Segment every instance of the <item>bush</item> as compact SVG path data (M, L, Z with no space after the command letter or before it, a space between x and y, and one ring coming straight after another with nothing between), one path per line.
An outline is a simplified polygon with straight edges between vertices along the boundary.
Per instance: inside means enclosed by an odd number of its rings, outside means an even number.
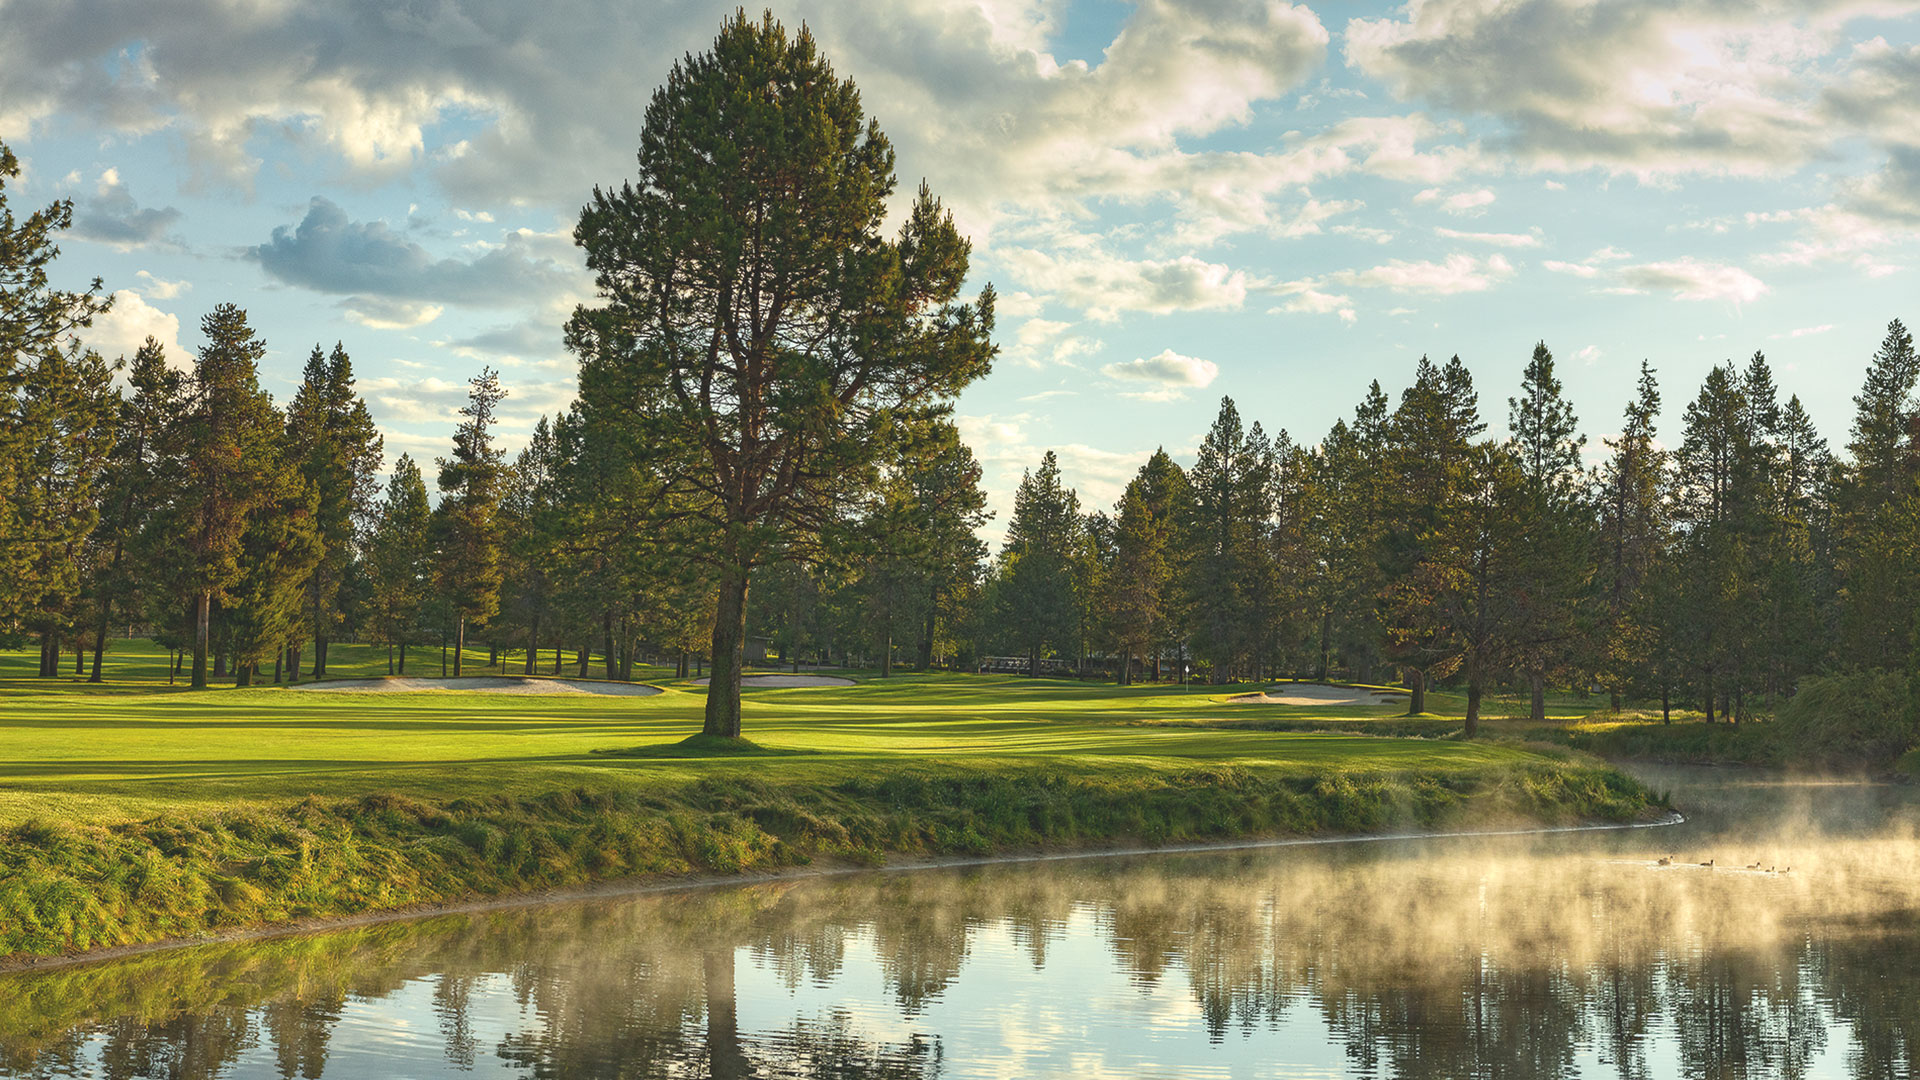
M1789 764L1841 767L1889 768L1906 752L1920 742L1920 727L1910 706L1907 679L1899 673L1878 671L1803 679L1795 696L1779 712L1778 721Z

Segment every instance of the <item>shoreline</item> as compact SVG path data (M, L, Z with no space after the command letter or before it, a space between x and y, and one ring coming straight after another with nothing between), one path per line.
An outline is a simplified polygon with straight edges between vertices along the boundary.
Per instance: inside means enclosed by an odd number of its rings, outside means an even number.
M0 976L66 969L209 945L241 944L433 918L630 897L845 876L1111 858L1269 850L1298 847L1452 839L1529 836L1662 828L1686 823L1685 815L1669 809L1653 820L1534 827L1369 833L1329 836L1279 837L1117 848L1083 847L1057 851L1018 851L982 856L903 856L882 866L867 866L849 862L735 874L645 875L563 888L515 892L488 897L413 905L349 915L320 916L50 956L0 957Z

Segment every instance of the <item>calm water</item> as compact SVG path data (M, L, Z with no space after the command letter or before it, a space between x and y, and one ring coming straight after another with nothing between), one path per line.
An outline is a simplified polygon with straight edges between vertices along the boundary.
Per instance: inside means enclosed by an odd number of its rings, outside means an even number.
M0 980L0 1075L26 1077L1325 1077L1911 1077L1920 1058L1920 853L1910 792L1862 785L1808 785L1732 772L1650 772L1693 817L1677 828L1530 838L1389 842L1245 852L1082 860L831 878L454 917L237 947L207 948ZM1716 869L1652 864L1666 853ZM1737 870L1755 860L1791 873Z

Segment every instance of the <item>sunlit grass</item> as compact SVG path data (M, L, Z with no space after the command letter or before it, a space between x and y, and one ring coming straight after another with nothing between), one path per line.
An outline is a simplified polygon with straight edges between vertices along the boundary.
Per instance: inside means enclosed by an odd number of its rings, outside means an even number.
M1515 747L1337 734L1210 730L1198 724L1222 721L1387 718L1395 706L1225 706L1218 686L1134 686L967 675L898 676L847 687L747 691L745 734L769 749L810 751L803 759L742 760L737 755L611 756L599 752L671 745L700 730L705 688L671 680L668 669L645 669L664 693L651 697L474 693L326 693L278 687L192 691L167 687L164 653L118 641L111 672L139 679L132 686L30 677L33 654L0 653L0 735L8 747L0 766L0 824L46 815L73 821L122 821L166 811L389 790L423 798L457 797L475 792L532 793L566 786L602 790L682 784L698 777L734 774L827 781L935 761L987 769L1040 760L1060 769L1131 772L1222 762L1287 772L1469 769L1524 757ZM334 645L330 674L359 678L386 673L383 649Z

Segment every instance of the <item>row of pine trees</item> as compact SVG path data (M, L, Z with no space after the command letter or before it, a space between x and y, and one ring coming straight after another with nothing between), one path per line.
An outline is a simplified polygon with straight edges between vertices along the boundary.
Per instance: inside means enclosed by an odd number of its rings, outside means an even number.
M1173 661L1220 682L1285 675L1405 680L1419 712L1428 686L1445 679L1465 691L1470 725L1492 687L1526 688L1538 719L1548 687L1601 688L1618 704L1626 697L1741 719L1791 693L1803 674L1852 670L1904 670L1912 657L1920 588L1920 411L1913 396L1919 370L1910 333L1896 320L1869 365L1844 458L1831 453L1796 396L1783 401L1764 355L1714 368L1665 441L1656 373L1644 363L1618 429L1589 468L1579 424L1544 343L1536 347L1507 406L1507 439L1490 439L1473 378L1457 356L1443 365L1423 359L1396 403L1377 384L1315 447L1246 423L1228 398L1188 470L1160 451L1143 464L1111 512L1083 513L1052 452L1022 480L1005 545L984 586L981 623L987 643L1025 657L1037 674L1043 657L1095 658L1124 681Z
M1463 688L1471 721L1490 688L1527 688L1538 716L1548 687L1600 688L1612 695L1741 719L1789 694L1807 673L1904 669L1911 661L1920 588L1920 371L1909 332L1896 320L1869 364L1844 455L1833 455L1795 396L1783 401L1764 355L1714 368L1664 440L1656 374L1644 364L1615 436L1591 457L1544 343L1535 349L1507 406L1507 438L1491 440L1473 378L1459 359L1422 363L1396 403L1376 382L1354 411L1311 447L1245 422L1227 399L1189 470L1155 452L1109 512L1084 512L1051 453L1022 479L1002 549L991 561L976 534L987 519L979 465L949 422L935 422L825 527L797 531L753 578L747 627L784 659L959 667L1010 653L1027 667L1162 678L1168 665L1220 682L1288 674L1407 682L1419 711L1429 684ZM74 669L101 681L115 628L138 628L190 660L192 684L324 677L333 641L384 643L403 674L409 645L439 644L461 674L470 636L536 670L625 677L647 656L687 668L707 649L717 586L699 513L661 506L664 447L641 445L625 416L633 390L602 364L582 364L578 399L509 461L495 433L506 392L490 370L477 377L434 482L404 453L383 478L384 449L343 347L312 350L294 396L281 408L259 386L264 345L237 307L207 314L197 355L168 358L156 342L111 363L84 345L88 324L111 303L101 289L56 290L46 277L72 210L64 201L0 228L0 637L40 644L42 675ZM19 171L0 145L0 183Z

